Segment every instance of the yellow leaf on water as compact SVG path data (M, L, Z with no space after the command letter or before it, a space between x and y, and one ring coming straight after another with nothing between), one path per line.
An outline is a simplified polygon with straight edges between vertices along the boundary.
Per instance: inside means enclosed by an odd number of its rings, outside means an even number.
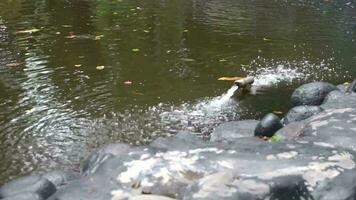
M133 52L138 52L140 50L137 48L132 49Z
M77 64L73 66L77 67L81 67L83 65L79 64Z
M217 80L228 81L234 81L243 79L245 77L221 77Z
M104 66L97 66L96 69L98 70L102 70L106 67Z
M34 33L40 31L40 29L38 29L34 28L34 29L25 30L21 31L17 31L16 33L31 33L29 34Z
M103 35L97 35L99 36L95 36L95 40L99 40L103 38L105 36Z
M132 83L132 81L125 81L124 84L127 85L131 85Z

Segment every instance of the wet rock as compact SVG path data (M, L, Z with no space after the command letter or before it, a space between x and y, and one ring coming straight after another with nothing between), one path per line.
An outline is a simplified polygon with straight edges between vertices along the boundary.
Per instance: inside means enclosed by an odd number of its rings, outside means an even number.
M354 170L348 170L343 173L339 175L334 179L329 180L331 181L326 181L322 183L317 187L313 193L314 199L323 200L348 200L355 199L356 197L356 171Z
M172 137L160 137L153 141L150 145L151 146L157 148L166 149L170 149L173 147L178 148L182 150L193 148L200 145L205 143L202 139L197 137L193 132L186 131L182 131Z
M275 135L280 139L283 140L293 140L297 139L301 136L303 128L304 128L304 123L300 122L292 122L294 123L290 123L282 128L283 129L278 130Z
M207 176L203 178L198 182L191 185L186 190L182 199L187 200L208 200L225 199L229 200L242 199L262 199L268 195L270 189L269 185L259 180L251 179L241 179L238 175L231 172L219 172Z
M305 84L297 88L292 95L291 100L293 106L308 105L321 105L326 95L330 92L334 90L337 90L337 87L329 83L323 82L315 82L311 83Z
M333 90L335 91L331 91L329 94L328 93L324 99L323 104L334 101L346 95L342 92L338 90Z
M45 199L56 192L56 188L54 184L46 179L40 176L28 176L17 179L16 179L6 184L0 188L0 197L4 198L6 197L10 197L18 194L27 192L30 193L35 193L39 195L41 197Z
M271 191L271 195L270 199L273 200L282 200L286 199L291 200L298 200L302 199L309 200L313 200L313 196L310 193L306 186L304 178L301 176L296 176L290 175L292 176L284 176L273 179L273 185Z
M7 197L1 200L44 200L41 196L36 193L26 192L18 194L17 194L13 196Z
M320 106L321 107L325 110L330 109L334 109L351 108L356 108L356 93L347 93L345 94L344 94L338 98L331 98L329 99Z
M323 110L321 107L317 106L299 106L292 108L285 116L283 122L284 124L288 124L292 122L300 121L308 118L314 115L323 111Z
M79 174L69 171L62 171L56 170L58 171L53 171L45 174L42 176L51 182L57 187L63 186L63 185L67 184L72 181L80 178L81 177Z
M356 80L354 80L348 87L346 91L346 93L355 93L356 91Z
M259 121L255 120L244 120L242 121L226 122L215 128L211 135L210 141L217 142L225 141L229 142L230 141L234 141L239 138L245 137L249 137L253 136L254 132L255 129Z
M352 108L341 108L339 109L330 109L326 111L312 117L306 121L303 129L301 134L304 141L308 141L312 142L316 145L318 145L332 148L337 147L348 148L356 151L356 109Z
M254 135L260 137L264 137L264 136L268 137L272 137L277 131L283 127L283 126L279 117L272 113L269 113L258 123L254 132Z
M337 85L337 87L338 88L340 92L345 93L349 85L350 84L341 84Z
M82 169L82 174L85 176L89 175L94 173L99 166L106 160L114 156L124 155L128 153L134 149L131 145L120 143L116 144L110 144L95 152L91 154L88 158L84 163Z

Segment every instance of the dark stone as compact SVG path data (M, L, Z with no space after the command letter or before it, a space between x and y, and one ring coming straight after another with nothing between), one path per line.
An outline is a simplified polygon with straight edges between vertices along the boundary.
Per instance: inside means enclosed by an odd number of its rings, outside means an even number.
M13 196L7 197L1 200L44 200L41 196L36 193L26 192L18 194L17 194Z
M311 83L305 84L297 88L292 95L291 100L293 106L308 105L321 105L326 95L330 92L334 90L337 90L337 87L329 83L323 82L315 82Z
M240 121L228 122L224 123L215 128L211 135L210 141L216 142L227 141L234 141L239 138L245 137L249 137L253 136L254 132L255 129L259 121L255 120L242 120L244 121Z
M355 93L356 91L356 80L354 80L348 87L346 91L346 93Z
M57 187L63 186L63 185L67 184L72 181L80 178L81 177L79 174L69 171L54 171L47 173L42 176L47 179L51 182Z
M45 178L44 178L40 176L27 176L17 179L16 179L6 184L0 188L0 197L5 198L3 197L8 197L16 195L22 193L26 192L35 193L39 195L41 197L45 199L56 192L56 188L54 184Z
M308 190L304 179L300 176L285 176L283 177L279 177L275 179L273 179L274 184L271 190L271 200L298 200L302 199L309 200L313 200L312 196Z
M300 121L308 118L323 111L323 110L321 107L317 106L299 106L292 108L285 116L283 122L284 124L288 124L292 122Z
M269 113L258 123L254 132L254 135L260 137L264 137L264 136L268 137L272 137L277 131L283 127L283 125L280 120L279 117L272 113Z

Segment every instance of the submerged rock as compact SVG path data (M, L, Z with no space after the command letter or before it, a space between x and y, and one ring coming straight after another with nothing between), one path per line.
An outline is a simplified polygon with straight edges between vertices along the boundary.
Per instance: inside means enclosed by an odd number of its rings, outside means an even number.
M321 105L326 95L330 92L334 90L338 90L339 89L335 86L329 83L323 82L315 82L311 83L305 84L297 88L292 95L291 100L293 106L308 105Z
M277 131L283 127L283 125L280 120L279 117L272 113L269 113L258 123L254 132L254 135L260 137L272 137Z
M225 141L229 142L234 141L239 138L245 137L249 137L253 136L254 132L255 129L259 121L255 120L244 120L242 121L226 122L215 128L211 135L210 141L214 141L218 142Z
M292 108L285 116L283 122L284 124L288 124L292 122L300 121L308 118L314 115L323 111L323 110L321 107L317 106L299 106Z

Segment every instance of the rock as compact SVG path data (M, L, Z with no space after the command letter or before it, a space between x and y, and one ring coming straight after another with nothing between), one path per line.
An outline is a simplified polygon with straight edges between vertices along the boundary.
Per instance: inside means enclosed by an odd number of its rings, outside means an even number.
M292 122L294 123L290 123L282 128L283 129L278 130L275 135L280 139L283 140L293 140L297 139L301 136L303 128L304 128L304 123L298 122Z
M48 198L48 197L56 192L56 188L54 184L45 178L44 178L40 176L28 176L17 179L16 179L6 184L0 188L0 197L4 198L6 197L10 197L18 194L27 192L31 193L35 193L37 194L44 199Z
M82 167L81 173L85 176L92 174L93 174L102 163L109 158L115 156L124 155L132 151L134 149L131 145L120 143L116 144L110 144L104 147L96 152L92 153L84 163Z
M41 196L36 193L26 192L18 194L17 194L13 196L7 197L1 200L44 200Z
M296 176L293 175L289 176L284 176L273 179L274 184L273 185L270 194L271 192L271 198L269 199L281 200L294 199L298 200L300 199L311 200L314 198L313 197L308 190L303 177L301 176Z
M306 121L304 127L301 131L301 139L305 141L309 141L316 145L318 145L333 148L337 147L341 148L346 148L356 150L356 108L342 108L340 109L329 109L312 117Z
M348 170L343 173L337 176L336 178L329 181L326 181L319 185L314 192L314 199L323 200L346 200L355 199L356 195L356 171L354 170Z
M300 121L308 118L314 115L323 111L323 110L321 107L317 106L299 106L292 108L285 116L283 122L284 124L288 124L292 122Z
M42 176L51 182L57 187L63 186L63 185L67 184L72 181L80 178L81 177L79 174L69 171L62 171L56 170L58 171L53 171L45 174Z
M224 123L215 128L211 135L210 141L216 142L227 141L234 141L239 138L246 137L251 137L254 133L254 131L259 121L255 120L242 120L244 121L240 121L228 122Z
M321 107L325 110L329 109L333 109L352 108L356 108L356 93L347 93L337 98L330 98L326 101L319 107Z
M324 99L323 104L333 101L334 101L346 95L342 92L338 90L333 90L335 91L331 91L329 94L328 93Z
M338 85L337 86L337 87L341 93L345 93L349 85L350 84L340 84Z
M283 125L280 120L279 117L272 113L269 113L258 123L255 129L254 134L255 136L262 137L266 136L267 137L272 137L277 131L283 127Z
M326 95L330 92L334 90L337 90L337 87L329 83L323 82L315 82L311 83L305 84L297 88L292 95L291 100L293 106L308 105L321 105Z
M346 91L346 93L355 93L356 91L356 80L354 80L348 87Z

